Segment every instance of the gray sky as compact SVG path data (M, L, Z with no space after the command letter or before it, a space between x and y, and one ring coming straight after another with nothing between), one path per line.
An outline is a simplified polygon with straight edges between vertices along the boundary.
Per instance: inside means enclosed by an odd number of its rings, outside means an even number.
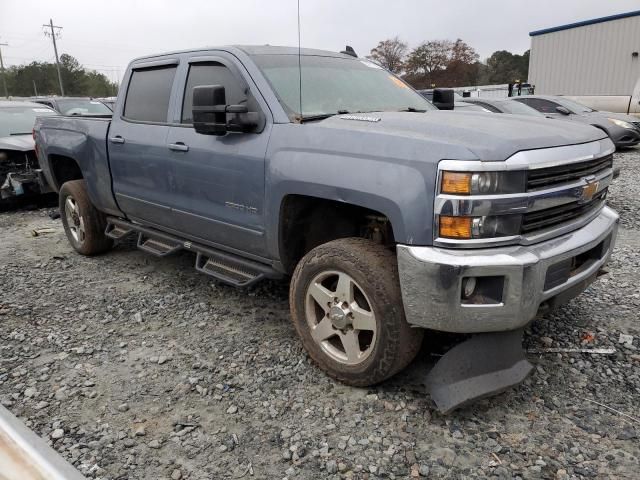
M249 44L297 45L296 0L64 0L0 0L0 42L10 43L1 51L7 65L54 60L52 42L44 36L42 25L52 17L55 25L63 26L59 40L59 52L72 54L85 66L102 72L114 81L120 77L130 59L145 54L210 45ZM398 35L413 48L424 40L461 38L475 48L483 59L495 51L505 49L519 54L529 48L529 31L639 9L639 0L438 0L300 0L302 46L340 51L346 44L352 45L359 55L364 56L381 40Z

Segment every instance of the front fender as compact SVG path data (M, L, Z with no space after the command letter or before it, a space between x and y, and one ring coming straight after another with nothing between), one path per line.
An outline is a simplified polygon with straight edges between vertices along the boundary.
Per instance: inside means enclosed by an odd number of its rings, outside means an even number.
M269 253L280 259L278 252L279 213L283 200L288 195L295 194L342 202L378 211L391 221L395 241L410 245L431 245L432 237L433 196L437 166L426 163L393 162L386 158L352 154L348 155L312 149L296 150L289 149L278 151L269 159L267 177L268 184L266 210Z

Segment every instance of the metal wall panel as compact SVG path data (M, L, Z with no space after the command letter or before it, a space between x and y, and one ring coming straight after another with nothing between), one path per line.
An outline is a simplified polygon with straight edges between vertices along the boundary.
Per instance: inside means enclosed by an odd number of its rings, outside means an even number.
M640 52L640 16L635 16L538 35L532 36L531 52L529 68L529 82L536 85L536 93L543 94L576 95L632 95L634 87L640 77L640 57L632 57L632 52Z

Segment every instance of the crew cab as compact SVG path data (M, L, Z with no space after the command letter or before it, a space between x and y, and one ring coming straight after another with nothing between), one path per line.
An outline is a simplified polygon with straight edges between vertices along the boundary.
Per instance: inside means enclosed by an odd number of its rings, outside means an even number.
M176 52L136 59L128 66L112 118L41 117L36 123L35 137L42 168L59 195L63 225L73 248L83 255L102 254L124 236L137 235L139 248L161 257L181 249L195 252L195 269L235 286L245 287L265 278L290 278L290 305L293 324L311 358L329 375L352 386L380 383L405 367L418 352L425 330L485 334L477 338L520 343L520 332L539 312L580 294L597 276L613 250L619 216L604 203L612 175L613 145L604 132L581 125L517 116L439 111L405 82L371 61L328 51L267 46L235 46ZM465 359L471 377L485 379L506 350L492 342ZM432 382L435 401L446 411L474 395L455 393L468 378L447 384L446 374ZM510 382L521 381L531 368L523 358L512 356L497 370L515 372Z

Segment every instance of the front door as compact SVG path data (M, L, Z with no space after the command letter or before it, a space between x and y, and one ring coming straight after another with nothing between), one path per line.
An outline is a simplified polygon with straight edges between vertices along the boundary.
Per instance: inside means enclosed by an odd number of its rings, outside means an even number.
M169 129L167 142L172 160L173 183L168 186L171 194L173 215L180 231L209 243L259 255L266 255L264 202L265 192L265 159L271 123L266 121L255 133L231 133L221 136L199 134L192 128L192 88L199 85L221 85L225 87L226 104L247 104L250 111L259 111L264 119L261 106L251 92L247 81L233 63L222 57L201 57L196 61L190 61L180 116L180 126L172 125Z
M167 194L172 180L168 169L169 153L167 148L168 122L168 109L177 63L167 65L155 65L149 68L133 69L131 75L124 105L123 112L115 112L108 136L108 150L113 181L113 189L119 208L130 218L159 226L172 228L173 219Z

